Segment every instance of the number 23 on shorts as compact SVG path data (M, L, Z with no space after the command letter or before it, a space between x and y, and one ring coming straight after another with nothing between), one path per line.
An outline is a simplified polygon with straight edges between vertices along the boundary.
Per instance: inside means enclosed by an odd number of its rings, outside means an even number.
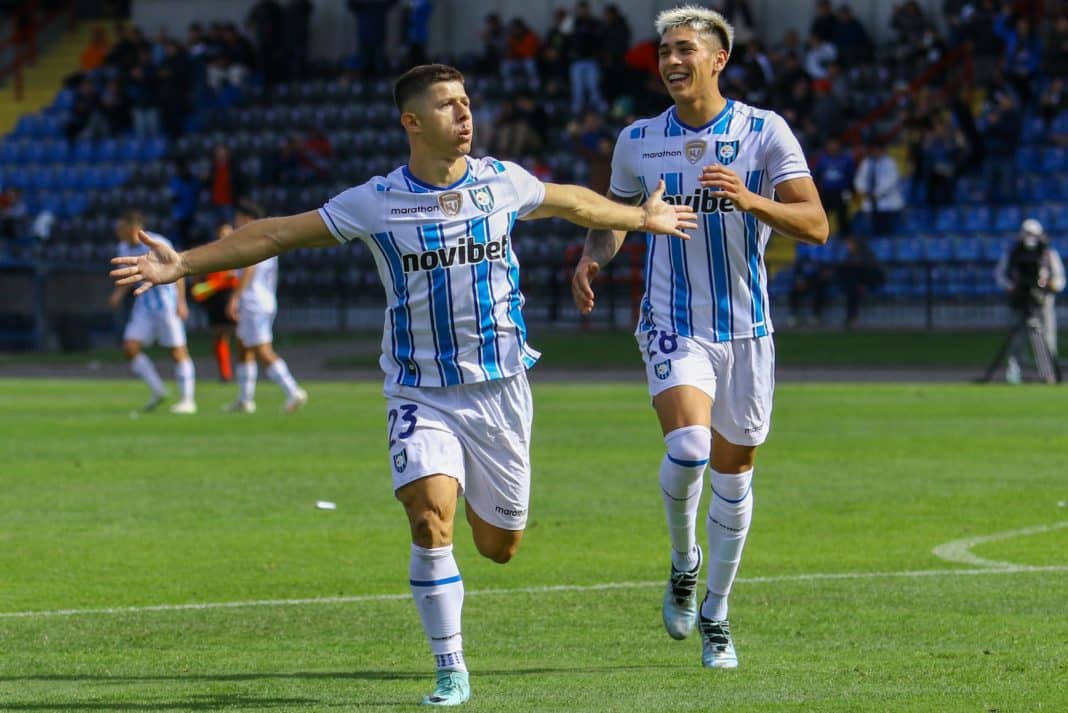
M392 409L388 412L389 432L389 447L391 448L396 444L398 439L405 439L412 435L417 425L417 420L415 415L417 410L417 406L410 404L403 404L397 409ZM399 422L401 428L395 435L394 432L397 428Z
M654 329L646 333L647 340L646 349L647 354L650 359L660 352L666 355L675 352L678 347L678 335L674 333L660 332ZM658 352L656 347L660 347Z

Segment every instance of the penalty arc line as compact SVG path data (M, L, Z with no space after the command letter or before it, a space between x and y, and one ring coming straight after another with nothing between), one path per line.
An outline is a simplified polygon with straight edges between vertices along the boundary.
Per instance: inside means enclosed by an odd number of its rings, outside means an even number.
M272 599L226 602L213 602L102 608L68 609L10 612L0 612L0 619L64 617L68 616L130 614L155 612L192 611L245 608L380 602L410 599L411 593L361 595L284 599ZM790 575L737 578L736 584L760 584L790 582L869 579L884 578L906 578L976 576L1038 572L1068 572L1068 565L1039 566L1009 565L996 568L924 570L881 572L814 573ZM467 591L464 596L501 596L521 594L544 594L560 592L586 592L633 589L664 586L663 581L632 581L581 585L552 585Z
M974 567L997 568L1004 568L1017 566L1012 563L981 558L970 551L972 547L985 543L1049 532L1063 528L1068 527L1068 520L1045 525L1036 526L969 538L963 538L939 545L932 549L932 554L946 561L950 562L970 565Z

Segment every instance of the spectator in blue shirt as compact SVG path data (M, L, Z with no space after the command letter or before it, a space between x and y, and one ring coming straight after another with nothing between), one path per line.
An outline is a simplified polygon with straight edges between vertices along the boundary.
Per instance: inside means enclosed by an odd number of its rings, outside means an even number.
M200 182L194 177L185 160L178 160L175 164L174 173L169 182L169 191L171 195L172 211L172 217L176 225L175 239L177 244L186 247L190 246L190 239L198 205L200 189Z
M849 206L855 169L853 158L849 152L843 151L840 142L834 138L830 138L815 159L813 167L813 176L826 211L833 212L836 217L838 234L844 236L850 234Z

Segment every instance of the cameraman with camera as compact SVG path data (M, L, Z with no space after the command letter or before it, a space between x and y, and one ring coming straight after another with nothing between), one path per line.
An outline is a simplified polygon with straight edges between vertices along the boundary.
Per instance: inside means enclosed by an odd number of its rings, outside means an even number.
M1025 356L1027 334L1033 332L1041 336L1053 362L1050 366L1056 371L1057 331L1054 295L1065 288L1065 271L1060 256L1050 245L1042 225L1036 219L1027 219L1022 222L1018 238L1001 257L995 270L995 278L999 286L1007 293L1017 322L1006 366L1006 382L1017 384L1022 381L1021 360ZM1041 358L1035 353L1036 363ZM1042 345L1034 345L1036 351Z

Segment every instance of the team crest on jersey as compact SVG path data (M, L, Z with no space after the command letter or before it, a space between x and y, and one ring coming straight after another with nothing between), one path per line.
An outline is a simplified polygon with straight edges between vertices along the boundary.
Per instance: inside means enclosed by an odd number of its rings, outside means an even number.
M663 380L667 379L671 374L671 359L654 364L654 372L658 379Z
M474 189L468 189L469 194L478 209L485 213L489 213L493 210L494 204L494 198L489 185Z
M406 448L400 452L392 456L393 463L395 470L399 473L403 473L407 467L408 461L406 450Z
M459 213L462 206L462 194L458 191L449 191L439 195L438 199L438 203L444 215L450 217L456 216Z
M696 164L705 154L707 147L706 141L700 140L694 140L686 143L684 147L686 159L692 164Z
M738 139L733 141L716 141L716 146L715 151L717 160L723 165L727 165L733 162L737 156L738 150Z

